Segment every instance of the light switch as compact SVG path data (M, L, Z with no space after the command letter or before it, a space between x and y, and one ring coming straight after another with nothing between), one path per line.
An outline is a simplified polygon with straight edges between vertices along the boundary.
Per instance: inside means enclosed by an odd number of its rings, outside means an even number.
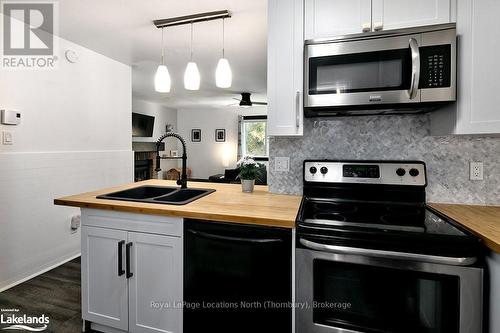
M288 172L289 170L290 157L275 157L275 171L282 172Z
M12 145L13 143L13 136L12 132L8 131L3 131L2 134L2 141L3 145Z

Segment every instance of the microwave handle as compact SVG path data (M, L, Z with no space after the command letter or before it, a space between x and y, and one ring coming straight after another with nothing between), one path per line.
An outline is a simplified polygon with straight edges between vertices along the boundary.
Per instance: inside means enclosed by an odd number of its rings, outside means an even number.
M413 99L416 97L418 90L420 79L420 55L418 43L414 37L409 40L409 46L411 53L412 65L411 82L410 87L408 91L409 99Z

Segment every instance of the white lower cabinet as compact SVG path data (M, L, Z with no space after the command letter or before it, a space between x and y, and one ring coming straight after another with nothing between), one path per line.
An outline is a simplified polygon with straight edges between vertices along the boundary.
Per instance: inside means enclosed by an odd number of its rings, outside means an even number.
M129 280L129 332L182 332L182 309L179 305L182 300L182 272L178 267L182 267L181 258L181 238L130 232L128 239L132 244L132 263L133 275Z
M122 243L124 248L127 237L127 231L100 228L88 227L83 226L82 229L82 254L81 258L82 270L82 314L84 319L93 322L123 330L128 330L128 282L125 275L118 276L118 244Z
M500 305L498 301L500 298L500 253L492 252L487 255L486 259L488 267L490 289L489 302L489 333L496 333L500 332Z
M182 235L167 235L138 232L142 222L138 220L137 214L111 213L105 212L94 214L82 214L82 318L93 324L93 328L107 332L182 333L182 309L180 305L183 299L182 286L183 273L182 268ZM115 228L122 221L124 228L132 222L137 223L133 231L94 226L99 224L106 225L106 215L110 215L109 221ZM144 221L144 228L148 231L148 224L152 221ZM126 219L127 215L131 215L131 219ZM152 219L148 215L144 219ZM182 218L178 222L182 226Z

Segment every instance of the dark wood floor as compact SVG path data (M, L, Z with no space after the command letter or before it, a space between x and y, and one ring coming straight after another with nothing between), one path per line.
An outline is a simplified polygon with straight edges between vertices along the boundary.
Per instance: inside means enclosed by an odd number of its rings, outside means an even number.
M80 257L12 288L0 293L0 308L7 309L15 308L20 310L18 314L35 315L40 315L44 314L49 317L50 321L48 328L45 332L69 333L80 332L82 328L81 313L80 274Z

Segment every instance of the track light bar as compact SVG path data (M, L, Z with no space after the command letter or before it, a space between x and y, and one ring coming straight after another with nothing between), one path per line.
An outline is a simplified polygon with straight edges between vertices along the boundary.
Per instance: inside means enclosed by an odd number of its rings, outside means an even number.
M214 20L226 18L231 18L231 13L227 10L208 12L177 17L171 18L154 20L153 23L158 28L163 28L173 26L188 24L199 22Z

